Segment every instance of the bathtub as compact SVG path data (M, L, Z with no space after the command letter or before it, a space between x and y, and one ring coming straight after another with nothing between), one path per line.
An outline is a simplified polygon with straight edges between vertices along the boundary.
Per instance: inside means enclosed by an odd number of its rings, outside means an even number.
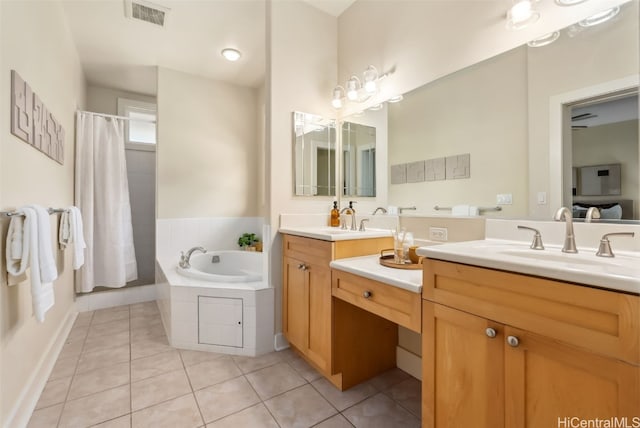
M217 283L244 283L262 281L263 259L263 254L259 252L229 250L227 251L209 251L205 253L192 254L190 260L190 268L184 268L177 266L178 273L184 276L200 279Z
M274 351L274 289L268 285L268 259L265 253L227 250L193 253L190 260L191 268L183 269L178 266L179 256L157 258L156 275L158 301L164 327L171 346L184 349L250 356L255 356Z

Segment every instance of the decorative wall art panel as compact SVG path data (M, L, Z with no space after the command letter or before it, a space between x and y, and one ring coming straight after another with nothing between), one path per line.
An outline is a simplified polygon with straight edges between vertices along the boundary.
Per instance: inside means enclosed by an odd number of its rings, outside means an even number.
M64 144L65 132L62 126L48 110L37 95L31 89L14 69L11 73L12 88L11 130L12 134L26 142L61 164L64 164Z

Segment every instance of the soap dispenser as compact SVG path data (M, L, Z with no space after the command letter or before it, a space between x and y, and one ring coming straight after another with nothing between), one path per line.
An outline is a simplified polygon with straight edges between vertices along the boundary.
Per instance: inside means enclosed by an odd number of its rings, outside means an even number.
M333 227L339 227L340 225L340 214L338 208L337 201L333 201L333 208L330 213L330 226Z

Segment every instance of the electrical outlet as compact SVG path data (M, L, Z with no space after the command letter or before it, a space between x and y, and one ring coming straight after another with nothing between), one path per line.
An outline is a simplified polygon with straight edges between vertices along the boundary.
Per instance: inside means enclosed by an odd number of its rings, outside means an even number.
M498 194L497 197L497 205L512 205L512 194Z
M429 227L429 239L435 241L447 241L448 239L448 229L446 228L434 227Z

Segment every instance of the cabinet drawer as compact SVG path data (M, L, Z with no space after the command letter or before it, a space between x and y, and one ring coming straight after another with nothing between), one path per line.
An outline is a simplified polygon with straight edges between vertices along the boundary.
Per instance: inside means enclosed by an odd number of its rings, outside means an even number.
M640 366L640 297L632 295L537 277L443 261L424 259L423 298L441 304L535 333L603 355L623 360Z
M327 266L333 258L333 242L325 241L309 238L290 235L283 235L283 248L284 256L296 258L304 261L308 263L318 264Z
M338 298L416 332L421 333L421 297L419 293L415 293L386 284L338 270L332 270L332 295ZM364 297L366 292L370 297Z

